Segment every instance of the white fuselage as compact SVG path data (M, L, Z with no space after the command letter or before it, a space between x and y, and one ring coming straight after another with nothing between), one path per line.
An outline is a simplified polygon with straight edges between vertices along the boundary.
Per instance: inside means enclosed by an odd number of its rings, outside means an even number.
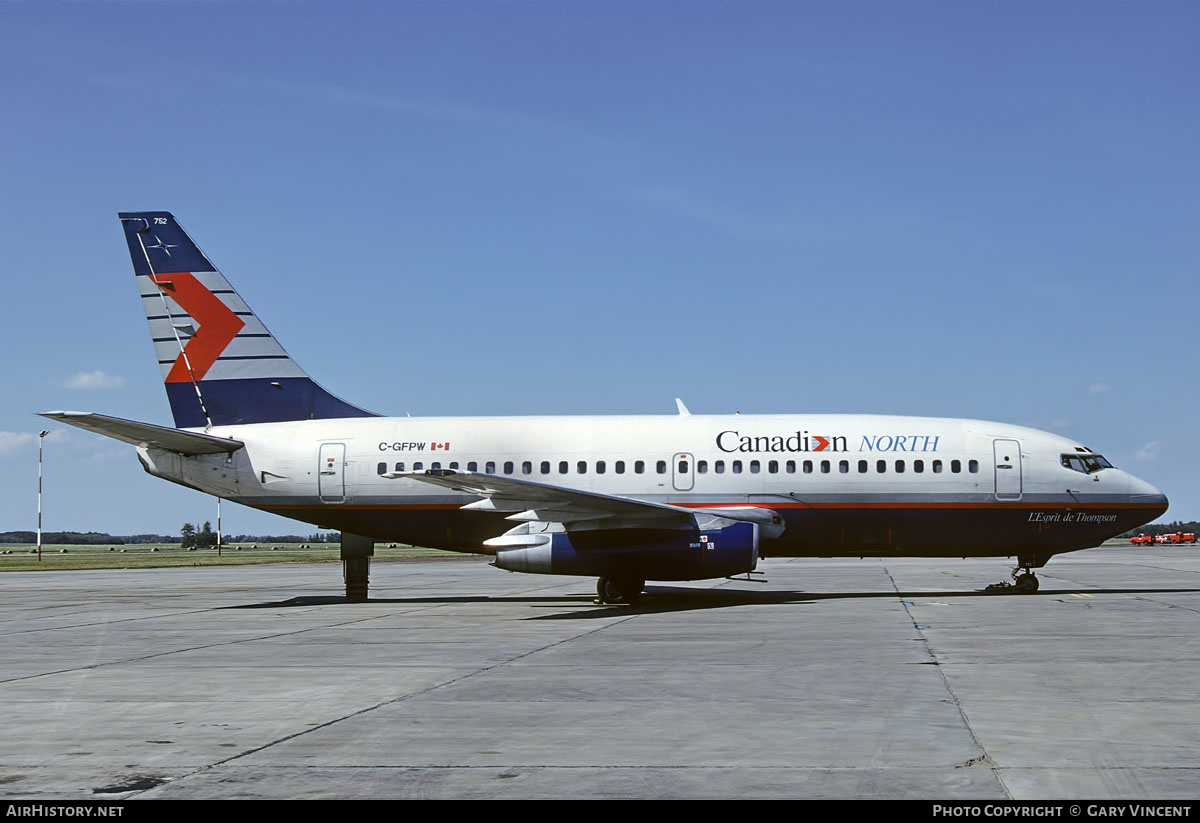
M231 456L183 457L151 448L140 451L151 473L251 506L323 526L378 538L466 551L485 551L481 542L504 531L502 518L459 508L480 498L399 475L436 469L470 471L687 507L755 504L778 512L787 526L763 554L984 554L1051 553L1090 546L1165 512L1166 498L1151 485L1113 467L1087 473L1064 466L1064 455L1091 455L1083 444L1038 430L986 421L867 415L682 415L670 416L434 418L347 418L215 427L208 433L246 443Z

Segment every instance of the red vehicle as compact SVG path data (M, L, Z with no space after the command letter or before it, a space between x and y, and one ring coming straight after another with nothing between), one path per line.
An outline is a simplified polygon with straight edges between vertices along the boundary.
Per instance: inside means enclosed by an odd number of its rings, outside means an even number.
M1151 544L1154 540L1154 536L1140 533L1130 538L1132 544Z

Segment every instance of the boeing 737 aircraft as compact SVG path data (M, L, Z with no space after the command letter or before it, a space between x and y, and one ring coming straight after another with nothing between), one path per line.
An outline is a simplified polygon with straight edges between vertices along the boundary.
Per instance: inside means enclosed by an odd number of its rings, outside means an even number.
M648 580L695 580L750 573L763 556L1017 556L1016 591L1037 591L1033 571L1055 554L1091 547L1164 514L1168 499L1153 486L1119 469L1083 443L1030 428L976 420L856 415L691 415L681 401L676 416L418 418L379 416L337 398L309 379L169 212L120 213L176 428L81 412L47 412L44 416L133 444L147 473L248 506L343 532L343 558L361 557L345 547L391 541L494 556L495 566L517 572L596 576L602 602L633 602ZM365 586L365 558L346 567Z

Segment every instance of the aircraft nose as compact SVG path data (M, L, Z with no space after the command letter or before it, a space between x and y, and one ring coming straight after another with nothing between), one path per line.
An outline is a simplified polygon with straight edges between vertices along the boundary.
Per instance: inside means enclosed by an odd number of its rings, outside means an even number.
M1154 512L1153 518L1157 518L1167 511L1169 502L1165 494L1151 484L1134 476L1129 475L1131 497L1130 502L1145 505Z

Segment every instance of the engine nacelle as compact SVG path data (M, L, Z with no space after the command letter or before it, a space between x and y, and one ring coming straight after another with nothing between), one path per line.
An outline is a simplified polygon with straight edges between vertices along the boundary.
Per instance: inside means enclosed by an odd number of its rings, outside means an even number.
M502 569L529 573L636 578L647 580L693 580L729 576L755 570L758 558L759 524L739 522L720 529L683 531L675 530L619 530L547 534L544 544L500 550L495 554L495 565Z

